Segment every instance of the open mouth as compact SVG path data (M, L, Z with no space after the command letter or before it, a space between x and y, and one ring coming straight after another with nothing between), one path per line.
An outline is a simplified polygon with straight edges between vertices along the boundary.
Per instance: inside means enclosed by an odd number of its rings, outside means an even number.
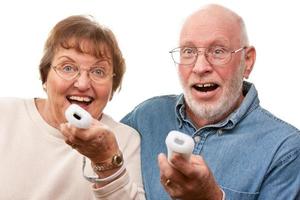
M216 90L219 86L218 84L212 83L207 83L203 84L196 84L192 86L194 89L200 92L210 92Z
M90 97L86 97L74 96L70 96L72 95L66 97L68 101L72 104L78 104L78 105L82 104L86 106L91 104L94 99L94 98Z

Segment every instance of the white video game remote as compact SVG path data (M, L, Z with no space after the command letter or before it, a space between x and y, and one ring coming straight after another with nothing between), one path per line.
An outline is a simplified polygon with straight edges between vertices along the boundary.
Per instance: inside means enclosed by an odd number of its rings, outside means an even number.
M173 131L170 131L165 141L167 146L168 156L168 161L170 162L174 152L179 153L188 161L192 153L195 144L193 138L190 136L175 130L171 130Z
M89 112L88 112L79 106L75 104L71 104L66 110L65 112L65 116L69 124L71 124L77 127L78 128L86 129L89 128L92 122L92 117Z

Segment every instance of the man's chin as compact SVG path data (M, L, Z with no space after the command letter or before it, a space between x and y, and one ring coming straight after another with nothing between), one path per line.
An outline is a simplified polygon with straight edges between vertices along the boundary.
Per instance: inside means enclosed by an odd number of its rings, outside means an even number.
M188 98L190 97L186 98L187 105L189 108L191 112L199 118L207 121L214 122L217 120L220 120L225 113L229 111L231 106L229 105L227 100L224 99L226 98L219 99L218 101L212 102L201 102L192 98Z

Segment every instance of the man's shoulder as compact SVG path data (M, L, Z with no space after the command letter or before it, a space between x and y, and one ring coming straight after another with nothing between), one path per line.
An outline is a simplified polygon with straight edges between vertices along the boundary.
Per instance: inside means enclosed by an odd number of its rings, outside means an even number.
M144 101L138 105L120 121L123 123L128 124L133 127L136 128L134 124L144 123L145 121L149 121L151 118L151 122L158 121L160 121L164 119L169 119L171 115L172 116L175 116L175 107L177 102L180 97L179 95L164 95L160 96L156 96L151 98Z
M285 141L292 140L300 144L300 130L286 121L278 117L269 111L259 106L259 107L249 114L250 115L245 118L248 119L241 123L243 123L249 127L247 128L260 134L263 134L265 138L268 138L270 142L272 141L277 144L278 144Z
M150 108L151 109L158 107L172 106L176 106L175 105L179 97L179 95L162 95L160 96L156 96L148 99L144 101L137 106L136 105L136 109Z
M257 111L259 111L255 114L257 114L257 119L261 121L262 123L263 124L268 123L270 126L272 123L272 127L274 128L286 130L290 132L299 132L299 129L298 129L294 126L288 122L284 120L267 110L261 107L258 107Z

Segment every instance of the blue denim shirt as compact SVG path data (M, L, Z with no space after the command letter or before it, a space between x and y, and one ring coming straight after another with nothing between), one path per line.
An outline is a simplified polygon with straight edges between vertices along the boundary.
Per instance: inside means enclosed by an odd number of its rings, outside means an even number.
M256 199L265 200L289 200L300 199L300 134L299 130L285 122L277 118L260 106L256 90L253 84L244 81L244 91L245 97L242 103L237 110L232 113L224 120L218 123L205 126L198 129L186 115L183 95L172 95L155 97L145 101L139 105L121 121L136 129L141 135L141 147L142 169L143 178L147 199L152 200L166 200L170 198L164 190L160 182L159 170L157 162L157 157L160 152L167 153L165 142L165 138L170 130L177 130L185 133L193 137L196 143L193 154L202 155L213 173L217 182L226 194L226 199L235 200L252 200Z

